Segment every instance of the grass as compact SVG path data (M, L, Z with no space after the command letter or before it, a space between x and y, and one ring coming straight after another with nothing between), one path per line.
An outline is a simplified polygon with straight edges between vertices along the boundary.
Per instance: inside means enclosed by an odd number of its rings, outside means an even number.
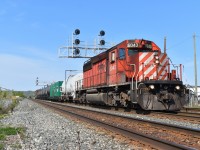
M0 127L0 150L3 150L4 148L4 146L3 141L6 140L7 136L12 135L14 135L19 134L22 140L25 136L25 129L24 127L20 127L14 128L15 127L3 126L5 127ZM14 149L20 149L21 147L22 146L18 143L14 143L16 144L12 145Z
M5 145L4 141L6 140L7 136L11 135L15 135L19 134L21 139L23 139L25 136L25 128L23 127L17 127L17 128L6 126L0 124L0 150L3 150ZM7 106L5 106L3 101L0 100L0 119L4 118L8 113L13 111L16 106L18 105L19 101L20 100L14 99L13 99L11 103ZM14 149L21 149L21 145L18 143L14 143L14 145L12 145Z
M0 150L3 150L4 148L4 144L0 143Z
M6 136L10 135L14 135L19 134L20 136L21 138L21 136L24 137L25 128L21 127L13 128L15 127L0 127L0 138Z
M16 135L17 134L17 130L15 128L11 127L3 127L1 128L0 129L0 134L5 135Z
M6 139L6 136L4 134L0 134L0 139L1 141Z
M0 114L0 119L2 119L8 115L6 114Z

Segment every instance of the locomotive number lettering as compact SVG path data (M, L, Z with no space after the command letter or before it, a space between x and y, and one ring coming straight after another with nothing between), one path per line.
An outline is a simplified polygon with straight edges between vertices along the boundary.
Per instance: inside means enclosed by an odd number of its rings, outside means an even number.
M140 45L137 43L129 43L128 42L127 47L132 48L136 48Z
M145 44L146 49L147 48L152 49L152 45L150 44Z

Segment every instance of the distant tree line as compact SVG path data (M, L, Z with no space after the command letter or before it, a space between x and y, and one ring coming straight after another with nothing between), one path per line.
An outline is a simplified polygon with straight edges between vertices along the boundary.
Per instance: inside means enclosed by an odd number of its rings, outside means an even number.
M0 99L10 99L17 96L20 97L24 98L25 97L23 92L19 91L1 91L0 89Z

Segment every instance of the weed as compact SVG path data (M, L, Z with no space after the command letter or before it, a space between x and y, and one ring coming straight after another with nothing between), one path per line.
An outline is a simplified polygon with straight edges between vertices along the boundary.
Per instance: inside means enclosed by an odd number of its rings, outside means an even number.
M0 119L2 119L8 115L5 114L0 114Z
M24 139L25 138L25 134L26 128L24 127L20 127L16 128L17 131L20 136L21 139Z
M4 144L0 143L0 150L3 150L4 148Z
M10 146L13 148L16 149L22 149L22 148L21 144L17 143Z
M0 134L0 140L5 140L6 138L7 137L3 134Z

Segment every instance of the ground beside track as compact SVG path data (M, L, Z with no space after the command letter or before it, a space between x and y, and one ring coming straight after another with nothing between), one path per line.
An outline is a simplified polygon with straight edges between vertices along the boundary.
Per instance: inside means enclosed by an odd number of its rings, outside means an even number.
M107 135L103 130L97 132L95 129L87 127L86 125L80 122L76 122L71 120L72 119L67 119L27 99L22 101L15 109L13 113L0 121L0 123L7 124L15 126L23 126L27 129L25 134L25 138L20 141L21 147L20 149L41 149L39 150L46 149L69 149L73 150L84 149L114 149L118 150L119 149L138 149L138 147L131 145L125 141L121 140L112 136ZM10 144L6 145L6 149L17 149L8 146Z

